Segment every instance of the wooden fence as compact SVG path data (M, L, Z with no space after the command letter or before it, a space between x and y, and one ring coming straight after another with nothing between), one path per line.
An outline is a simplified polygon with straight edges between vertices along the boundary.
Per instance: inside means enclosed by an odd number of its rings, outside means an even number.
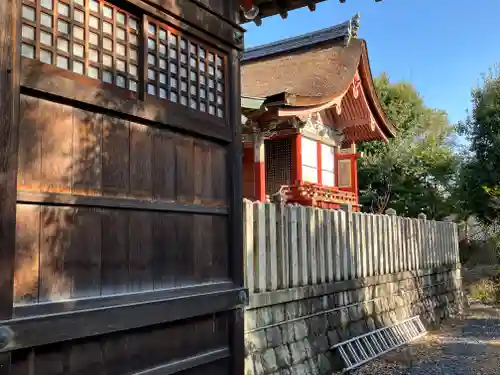
M401 217L393 215L378 215L322 209L300 206L267 204L244 201L244 235L246 284L250 292L258 292L271 291L306 285L312 285L356 278L434 267L447 264L459 263L457 225L451 222L441 222Z

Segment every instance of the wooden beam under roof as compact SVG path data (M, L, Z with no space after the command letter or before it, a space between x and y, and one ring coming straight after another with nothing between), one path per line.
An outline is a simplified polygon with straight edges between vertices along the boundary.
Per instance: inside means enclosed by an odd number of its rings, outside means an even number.
M247 19L244 14L243 9L241 12L240 19L242 23L253 22L260 26L263 18L273 16L279 14L283 18L287 18L289 12L296 9L307 7L311 11L316 11L316 4L317 4L326 0L253 0L252 4L253 4L259 8L258 16L252 19ZM337 0L341 3L345 3L347 0ZM383 0L375 0L375 2L379 2ZM249 3L248 0L244 3ZM243 5L243 0L241 0Z

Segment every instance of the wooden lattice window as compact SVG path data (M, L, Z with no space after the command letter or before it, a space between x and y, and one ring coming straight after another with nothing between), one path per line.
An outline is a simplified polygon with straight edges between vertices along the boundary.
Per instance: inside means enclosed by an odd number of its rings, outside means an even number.
M155 21L149 20L148 25L147 47L148 53L147 62L148 66L147 73L147 93L161 99L166 99L222 118L225 116L225 93L224 89L225 71L225 57L213 49L181 34L177 30Z
M291 183L292 165L292 143L290 139L282 139L278 140L265 140L265 159L266 181L266 193L270 195L278 192L282 185L287 185Z
M134 92L138 92L139 36L139 25L138 18L112 5L99 0L23 0L22 11L22 56L33 59L84 75Z
M33 59L71 71L135 93L141 93L184 105L220 118L225 118L226 99L225 95L226 57L223 53L188 36L173 28L162 23L147 18L147 35L144 35L141 20L143 16L131 14L103 0L22 0L22 44L21 53L23 57Z

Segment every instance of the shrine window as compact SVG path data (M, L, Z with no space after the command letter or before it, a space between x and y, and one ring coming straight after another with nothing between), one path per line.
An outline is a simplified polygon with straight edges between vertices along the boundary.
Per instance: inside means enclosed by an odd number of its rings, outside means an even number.
M113 5L97 0L23 0L22 13L22 56L57 66L57 67L135 92L138 92L139 36L139 19Z
M318 183L318 171L317 142L313 140L303 137L302 140L302 177L304 181L314 183Z
M168 25L156 21L139 13L133 14L102 0L22 0L22 37L21 54L24 58L33 59L73 73L91 78L127 91L137 98L151 97L176 103L222 118L226 117L226 54L193 38Z
M202 112L206 112L217 117L224 118L226 101L224 93L225 81L225 57L213 49L189 37L182 35L176 30L157 22L149 21L148 25L147 48L148 52L147 93L160 99L169 100Z
M334 147L329 145L321 144L321 161L322 159L321 168L321 180L323 185L328 186L335 186L335 172L334 163L335 165L334 157L335 151Z

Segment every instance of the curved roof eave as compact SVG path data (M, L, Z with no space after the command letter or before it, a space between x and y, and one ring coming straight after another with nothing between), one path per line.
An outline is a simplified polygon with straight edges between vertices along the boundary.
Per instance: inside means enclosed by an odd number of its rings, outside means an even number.
M359 66L359 71L363 88L372 112L375 116L379 125L387 138L392 138L397 134L397 130L387 117L376 92L371 71L366 43L363 39L362 44L362 51Z

